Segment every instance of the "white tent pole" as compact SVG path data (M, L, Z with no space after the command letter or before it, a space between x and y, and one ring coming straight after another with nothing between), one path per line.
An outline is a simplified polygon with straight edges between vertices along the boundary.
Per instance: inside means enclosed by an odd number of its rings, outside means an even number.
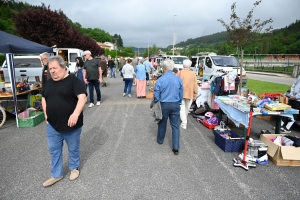
M16 123L18 128L19 128L18 119L18 114L17 101L17 97L16 84L15 77L14 60L14 55L10 53L8 54L6 54L6 61L8 69L9 78L10 78L12 92L13 96L14 104L14 110L16 118Z

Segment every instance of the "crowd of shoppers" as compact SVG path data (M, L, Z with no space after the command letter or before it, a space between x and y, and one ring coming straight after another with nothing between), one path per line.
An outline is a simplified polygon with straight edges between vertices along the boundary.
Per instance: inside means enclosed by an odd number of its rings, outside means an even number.
M78 178L79 174L80 160L80 135L82 130L83 120L83 109L87 100L87 94L86 90L88 85L89 91L89 108L94 107L94 91L96 91L97 98L96 105L100 105L101 101L101 97L100 82L102 87L107 87L107 77L116 78L116 69L118 69L124 82L123 97L132 95L132 86L136 84L136 94L137 98L146 98L146 92L147 80L153 70L156 70L150 62L148 57L144 60L137 57L133 59L129 58L112 59L109 55L107 61L104 56L94 58L88 49L84 53L85 61L80 57L76 58L75 76L71 75L67 73L67 67L61 56L50 56L46 52L40 55L41 61L43 65L43 78L42 105L44 112L47 125L46 133L48 140L48 145L51 161L51 178L42 184L45 188L63 179L62 141L65 140L67 144L69 153L69 160L70 180L74 180ZM180 72L175 68L172 60L167 59L163 62L162 69L163 74L157 81L154 87L154 94L153 101L160 104L162 117L158 124L157 135L157 144L163 144L169 119L172 131L172 150L175 155L179 155L180 143L180 128L187 129L187 116L192 100L195 100L198 88L195 74L190 69L192 61L188 60L183 61L183 68ZM50 88L61 88L54 91Z

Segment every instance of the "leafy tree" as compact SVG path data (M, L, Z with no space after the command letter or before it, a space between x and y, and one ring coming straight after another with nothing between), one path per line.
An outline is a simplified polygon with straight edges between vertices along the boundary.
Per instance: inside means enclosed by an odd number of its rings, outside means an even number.
M272 18L269 19L262 22L261 23L260 19L255 19L253 23L252 22L254 8L259 5L262 1L263 0L259 0L254 3L254 7L250 10L246 18L242 20L240 17L238 17L235 11L236 7L236 3L233 3L231 7L232 12L230 16L230 20L231 20L230 24L226 24L223 19L218 19L219 22L226 28L228 36L228 43L232 46L237 46L238 50L242 52L243 47L248 44L252 42L257 38L253 37L255 36L263 30L264 26L268 24L273 22ZM272 30L273 28L274 27L270 26L263 31L268 32ZM242 81L240 81L240 89L242 85ZM243 62L242 65L243 67Z
M93 55L100 55L104 53L103 49L99 47L96 43L91 37L83 35L73 26L72 27L70 21L61 10L57 11L51 11L50 6L46 7L44 3L42 6L35 6L27 9L18 13L13 14L12 18L18 34L25 38L35 42L49 46L57 45L57 47L62 48L70 48L89 49Z
M233 3L231 7L231 11L232 11L230 18L231 21L230 24L226 24L223 19L218 19L219 22L226 28L228 36L228 42L231 46L235 46L237 45L242 50L243 46L252 42L255 40L254 36L255 36L262 31L264 26L268 24L273 22L272 18L269 19L262 22L260 22L260 19L255 19L253 23L252 22L254 8L260 4L262 0L261 0L254 2L254 7L250 10L246 18L242 20L237 15L235 11L236 7L236 3ZM272 30L273 28L274 27L270 26L264 30L264 32L268 32Z
M151 47L149 47L149 56L150 56L154 54L159 54L159 50L156 46L156 44L152 44L154 45ZM148 49L146 49L143 54L143 57L147 57L148 55Z

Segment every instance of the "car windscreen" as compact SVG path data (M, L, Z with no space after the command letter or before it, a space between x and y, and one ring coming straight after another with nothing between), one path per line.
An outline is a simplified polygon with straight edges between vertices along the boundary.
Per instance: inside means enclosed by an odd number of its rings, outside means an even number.
M14 61L14 68L18 68L31 67L31 68L34 67L40 68L42 67L41 62L39 58L15 58Z
M187 57L172 57L172 61L173 60L175 64L183 64L183 60L188 59Z
M213 61L216 66L232 67L238 67L239 65L239 64L236 58L234 57L227 57L217 56L213 56L211 57Z

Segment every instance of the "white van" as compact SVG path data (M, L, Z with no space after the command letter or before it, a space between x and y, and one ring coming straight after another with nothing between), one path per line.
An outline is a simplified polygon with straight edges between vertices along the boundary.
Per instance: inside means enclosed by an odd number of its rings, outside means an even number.
M74 73L76 65L76 58L79 57L81 57L85 62L84 51L76 48L56 48L53 50L56 55L60 55L65 61L69 69L70 73Z
M186 56L176 56L178 55L171 56L167 55L169 56L163 56L164 59L168 58L174 61L175 65L174 67L180 70L182 70L183 66L183 60L188 59L190 59Z
M203 66L203 76L206 76L210 78L212 76L216 75L217 72L222 71L229 72L234 71L238 72L236 73L239 77L240 75L240 66L238 61L235 57L231 56L225 56L213 54L209 54L205 56L204 57L201 61ZM245 86L247 82L247 79L246 72L243 67L242 74L242 86Z
M202 63L201 61L206 57L204 56L192 56L191 58L192 64L190 68L198 77L198 75L202 76L202 73L200 75L200 71L201 73L202 71L202 66L203 68Z

